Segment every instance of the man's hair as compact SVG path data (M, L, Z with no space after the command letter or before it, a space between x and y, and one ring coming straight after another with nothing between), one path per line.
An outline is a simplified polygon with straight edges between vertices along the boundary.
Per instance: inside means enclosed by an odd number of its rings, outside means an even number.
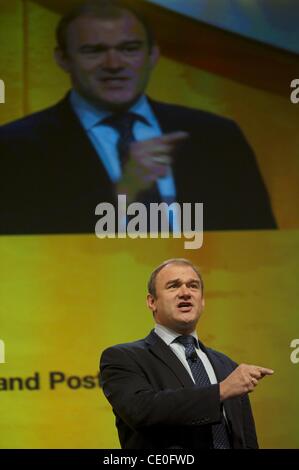
M83 3L76 6L62 17L59 22L56 29L56 35L57 47L67 54L67 34L70 24L76 19L80 17L91 17L103 19L120 19L126 11L127 11L134 15L143 26L146 33L149 50L150 52L155 42L154 34L149 24L143 14L130 6L127 6L125 1L121 0L88 0Z
M156 288L156 279L159 272L165 267L171 264L184 265L190 266L192 268L199 278L202 292L203 292L204 288L204 286L202 276L198 268L190 261L186 259L182 258L172 258L174 259L169 259L165 261L161 264L152 272L148 282L148 293L152 295L155 299L157 297Z

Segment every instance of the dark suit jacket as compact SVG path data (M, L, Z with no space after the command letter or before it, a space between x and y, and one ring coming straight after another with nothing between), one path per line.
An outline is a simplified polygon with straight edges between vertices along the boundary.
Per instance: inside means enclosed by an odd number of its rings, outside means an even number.
M94 148L70 105L68 96L55 106L1 127L0 132L0 233L93 233L99 216L95 216L95 206L101 202L116 203L115 189ZM204 230L276 228L276 224L271 209L268 196L253 154L239 129L234 122L206 112L150 101L163 133L181 130L189 132L190 138L180 146L174 158L173 170L177 191L177 202L204 202ZM158 191L154 202L159 202Z
M111 404L116 417L116 423L122 448L130 449L145 448L172 448L207 449L213 447L211 425L220 422L222 412L219 395L219 383L202 389L194 384L185 368L177 357L153 330L148 337L142 340L109 348L103 352L100 366L102 387L105 395ZM225 400L224 405L231 435L233 448L258 448L254 422L248 397L246 396ZM238 365L223 354L201 345L211 361L218 381L223 381Z

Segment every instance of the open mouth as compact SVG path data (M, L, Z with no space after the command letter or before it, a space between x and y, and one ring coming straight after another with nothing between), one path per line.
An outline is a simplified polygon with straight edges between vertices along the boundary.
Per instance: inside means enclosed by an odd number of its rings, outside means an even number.
M105 77L100 79L101 81L102 82L108 85L122 85L129 80L125 77Z
M191 302L187 301L182 301L177 305L180 311L187 312L191 310L193 306L193 304Z

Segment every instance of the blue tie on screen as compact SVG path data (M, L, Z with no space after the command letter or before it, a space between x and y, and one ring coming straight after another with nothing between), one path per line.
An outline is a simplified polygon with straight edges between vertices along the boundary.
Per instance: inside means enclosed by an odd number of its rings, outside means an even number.
M196 339L191 335L182 335L175 339L179 342L184 346L186 358L191 370L195 383L200 386L205 387L211 385L211 383L205 368L195 349L195 344ZM213 443L215 449L227 449L231 448L229 441L229 437L225 423L224 417L222 414L222 423L212 425Z
M127 112L125 113L121 113L115 114L106 118L102 122L111 126L118 132L119 136L117 142L117 149L120 162L122 169L123 169L128 160L129 156L129 145L136 140L133 133L133 127L136 121L141 120L145 120L143 117L131 112Z
M142 116L132 112L127 112L123 113L116 113L106 118L101 123L106 124L114 128L118 133L118 139L116 145L119 158L122 170L124 170L124 168L129 159L129 148L131 143L136 141L133 131L134 125L137 121L141 121L146 124L148 120ZM146 203L154 202L158 202L159 198L159 194L154 184L151 187L143 191L142 192L143 197L141 198L141 202ZM139 201L138 194L135 201Z

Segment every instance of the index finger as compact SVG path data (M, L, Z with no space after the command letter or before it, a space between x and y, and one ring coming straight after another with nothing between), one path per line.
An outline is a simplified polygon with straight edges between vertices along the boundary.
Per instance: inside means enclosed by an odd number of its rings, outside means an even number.
M274 372L274 370L268 368L257 366L258 369L262 375L263 376L268 375L272 375Z
M160 140L161 142L170 144L185 140L189 137L189 133L184 131L177 131L171 133L165 134L160 137Z

